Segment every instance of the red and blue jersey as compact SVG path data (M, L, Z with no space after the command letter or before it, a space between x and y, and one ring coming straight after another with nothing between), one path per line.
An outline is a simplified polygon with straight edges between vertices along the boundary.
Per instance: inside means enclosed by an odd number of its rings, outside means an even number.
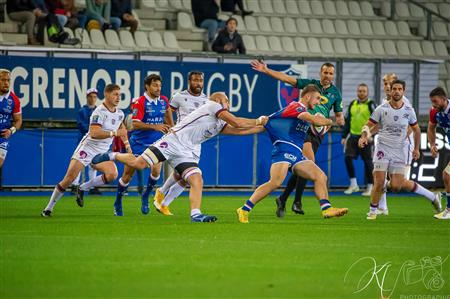
M132 105L133 121L140 121L146 124L163 124L165 114L169 106L168 100L165 96L161 96L156 99L151 99L145 92L144 95L137 99ZM150 145L162 137L163 133L159 131L151 130L133 130L131 133L131 141L137 143L145 145Z
M446 111L439 111L433 107L430 111L430 116L429 121L434 124L438 124L445 132L446 133L448 142L450 143L450 102L445 110Z
M273 144L280 142L290 144L301 149L305 140L310 123L299 119L298 116L303 113L308 112L306 107L302 103L296 102L291 102L288 106L276 112L269 116L269 120L265 126L265 128L268 133Z
M15 114L20 114L21 112L21 108L19 98L11 91L9 91L6 95L2 96L0 96L0 131L11 127L12 126L13 116Z

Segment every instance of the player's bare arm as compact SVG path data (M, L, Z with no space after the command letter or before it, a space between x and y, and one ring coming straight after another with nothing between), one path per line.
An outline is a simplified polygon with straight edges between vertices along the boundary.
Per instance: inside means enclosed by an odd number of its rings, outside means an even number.
M0 134L1 137L7 139L12 136L15 132L21 128L22 124L22 114L20 113L16 113L18 114L13 114L12 127L10 128L4 129Z
M234 115L227 111L222 111L218 116L219 119L221 119L226 122L230 125L236 128L251 128L264 124L264 120L260 118L256 119L250 119L238 117L234 116Z
M359 147L363 148L364 147L370 142L372 136L378 129L378 128L377 124L374 123L369 120L366 125L362 128L361 136L358 142Z
M335 112L336 119L336 123L340 126L344 126L345 124L345 120L343 112Z
M173 111L169 106L166 111L164 117L164 124L166 124L172 127L174 126L173 115Z
M313 115L308 112L305 112L298 115L299 120L300 119L308 122L314 125L319 126L328 126L332 124L332 120L330 119L328 119L319 114Z
M297 82L296 78L290 76L278 71L273 70L268 68L267 64L263 61L257 60L252 60L251 63L252 69L263 73L268 75L274 78L275 79L282 81L289 84L293 86L296 86Z
M437 157L438 153L438 150L436 144L436 129L437 125L431 122L428 122L427 135L428 141L430 145L431 154L433 158Z
M122 124L117 131L107 131L103 130L102 126L97 124L91 124L89 128L89 132L90 136L94 139L104 139L116 136L120 137L127 136L127 131L124 125Z
M221 134L230 135L246 135L257 134L265 131L265 128L262 126L258 126L251 128L244 129L236 128L230 125L226 125L228 126L225 126L221 133Z
M120 137L125 146L127 153L132 153L132 151L128 138L128 134L125 135ZM125 129L126 131L126 127L124 123L123 122L119 128L119 130Z
M420 144L420 138L421 132L420 128L418 124L416 124L412 126L409 127L412 129L414 138L414 149L412 154L413 158L413 159L417 161L420 157L420 150L419 152Z

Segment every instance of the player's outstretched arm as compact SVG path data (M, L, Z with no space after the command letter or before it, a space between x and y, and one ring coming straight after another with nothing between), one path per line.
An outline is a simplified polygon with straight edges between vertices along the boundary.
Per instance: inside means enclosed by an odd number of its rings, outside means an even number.
M252 60L250 64L251 64L252 68L253 69L259 72L261 72L270 76L276 79L284 82L289 84L295 87L297 83L297 79L286 74L278 71L273 70L268 68L267 64L263 61L257 60Z
M304 112L298 115L299 120L300 119L308 122L314 125L319 126L328 126L332 124L332 120L330 119L328 119L319 114L313 115L308 112Z
M420 139L421 131L419 126L416 122L416 124L412 126L410 126L413 132L414 140L414 149L412 154L413 158L413 159L417 161L420 157L420 150L419 152L420 144Z
M236 128L230 125L228 125L222 130L221 134L230 135L248 135L257 134L265 131L265 128L262 126L257 126L252 128L242 129Z
M261 117L257 119L250 119L238 117L234 116L234 115L227 111L222 111L218 116L218 118L224 121L235 128L245 129L246 128L252 128L256 126L259 126L263 124L265 120Z
M427 133L427 138L430 145L431 153L432 157L434 158L437 156L438 152L438 150L436 146L436 124L432 123L433 122L428 122Z

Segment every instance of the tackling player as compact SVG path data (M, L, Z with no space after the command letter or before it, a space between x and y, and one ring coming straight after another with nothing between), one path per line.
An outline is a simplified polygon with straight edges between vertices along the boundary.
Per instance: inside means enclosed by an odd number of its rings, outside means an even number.
M445 90L441 87L437 87L431 91L429 95L432 106L429 120L427 133L428 139L431 149L431 153L434 158L438 156L438 150L436 146L436 126L439 125L445 131L448 143L450 144L450 107L448 98ZM450 219L450 160L442 173L446 192L447 202L446 209L440 213L434 215L435 218L440 219Z
M272 163L270 171L270 180L264 184L260 185L242 207L237 209L238 220L242 223L249 223L248 219L249 213L259 201L260 201L281 185L289 171L298 176L310 180L314 181L314 190L322 211L322 215L326 218L344 216L349 210L345 208L336 208L332 207L328 199L327 182L327 177L319 167L312 161L307 159L303 154L302 147L307 135L310 124L321 126L329 126L333 121L321 115L313 115L308 112L308 109L314 109L319 104L321 96L320 91L315 85L310 84L303 88L301 95L301 99L297 102L293 102L283 109L271 115L264 126L270 137L273 144L272 159Z
M79 143L73 154L65 176L56 186L47 205L41 214L44 217L50 217L56 204L64 194L65 190L85 167L90 164L94 156L98 154L106 151L110 148L114 136L120 136L130 151L126 128L122 123L124 119L124 113L117 107L120 101L120 87L115 84L108 84L104 90L104 102L94 110L90 120L89 131ZM84 191L86 191L93 187L99 186L113 181L117 178L118 174L116 166L113 162L106 162L92 166L104 174L97 176L82 184L79 188ZM77 197L77 203L83 207L83 202Z

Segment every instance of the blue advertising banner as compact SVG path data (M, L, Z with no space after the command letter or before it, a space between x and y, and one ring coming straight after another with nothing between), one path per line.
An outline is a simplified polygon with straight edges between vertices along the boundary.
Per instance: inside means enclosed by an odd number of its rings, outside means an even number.
M231 107L230 111L244 117L255 117L274 112L291 101L298 97L298 91L265 75L252 70L249 64L231 63L212 63L127 60L36 57L0 56L0 62L2 66L11 70L12 74L12 90L21 98L24 120L74 120L77 112L86 102L85 94L87 89L94 87L101 91L105 85L112 82L121 86L122 96L119 108L124 109L128 108L131 99L140 96L143 92L143 79L150 73L159 73L163 79L162 94L169 97L173 93L187 88L187 73L192 70L199 70L205 73L204 93L209 94L216 91L224 91L231 100ZM306 66L275 65L269 65L274 69L284 71L290 75L301 76L306 74ZM99 100L104 98L100 91Z

